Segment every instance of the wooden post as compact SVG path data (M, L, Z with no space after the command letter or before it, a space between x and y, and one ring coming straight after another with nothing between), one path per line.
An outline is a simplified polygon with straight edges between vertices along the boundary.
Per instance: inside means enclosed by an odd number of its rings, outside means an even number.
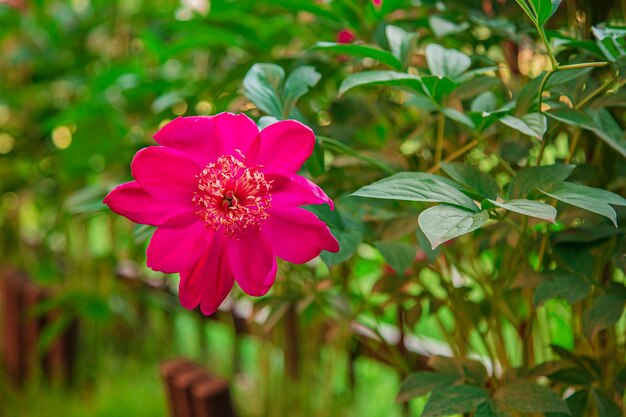
M41 357L38 350L39 340L41 332L45 324L45 320L43 316L33 316L33 310L38 303L43 300L45 296L45 292L39 287L30 282L23 282L23 298L23 308L20 315L21 323L23 327L24 337L23 343L24 361L24 371L25 375L32 375L40 371Z
M3 307L2 314L4 323L3 342L3 362L10 379L16 384L20 384L24 381L23 362L23 352L21 348L23 344L23 332L21 331L20 314L23 299L19 284L20 278L16 276L13 271L5 271L3 278L0 283L2 290L1 294Z
M192 391L193 403L193 408L195 413L194 417L235 417L233 406L229 390L229 386L228 382L219 378L213 377L194 386Z
M184 358L180 358L167 361L161 364L160 369L161 376L165 387L169 411L171 417L177 417L177 410L181 407L177 402L178 399L174 389L174 378L183 373L188 372L195 368L192 362Z

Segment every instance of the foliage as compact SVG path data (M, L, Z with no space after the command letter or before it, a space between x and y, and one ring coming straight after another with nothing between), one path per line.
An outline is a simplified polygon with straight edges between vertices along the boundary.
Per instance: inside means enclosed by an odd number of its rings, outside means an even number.
M137 228L105 211L100 201L112 185L127 179L129 158L140 148L152 144L151 136L161 124L179 115L245 112L263 126L292 117L312 126L319 140L305 170L336 201L336 209L310 208L329 225L342 249L304 266L281 265L284 278L271 293L253 304L250 321L263 320L255 335L289 349L281 337L293 307L305 339L325 341L328 322L344 337L359 341L359 327L390 345L380 353L403 381L397 400L410 401L423 416L467 415L499 417L535 413L550 416L622 416L626 381L625 197L626 150L624 96L626 47L618 2L562 2L555 0L475 1L384 0L380 8L368 1L212 1L208 11L194 14L177 2L45 1L34 1L25 13L0 6L0 179L0 222L3 262L25 267L38 280L64 289L54 305L85 319L94 331L84 350L96 356L99 344L121 326L127 330L142 327L141 305L163 320L177 307L168 292L126 290L116 275L134 275L144 282L162 282L162 276L145 269L143 251L150 228ZM312 342L299 353L302 362L319 360L322 348ZM342 28L356 35L354 43L333 42ZM414 351L429 358L426 364L412 360ZM335 342L338 350L352 344Z

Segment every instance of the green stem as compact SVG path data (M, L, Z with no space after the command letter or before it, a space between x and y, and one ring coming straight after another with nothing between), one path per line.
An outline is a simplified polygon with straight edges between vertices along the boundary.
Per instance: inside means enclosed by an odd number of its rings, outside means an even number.
M437 136L436 140L435 159L435 166L439 165L441 161L444 136L445 121L445 117L443 113L439 113L437 123Z

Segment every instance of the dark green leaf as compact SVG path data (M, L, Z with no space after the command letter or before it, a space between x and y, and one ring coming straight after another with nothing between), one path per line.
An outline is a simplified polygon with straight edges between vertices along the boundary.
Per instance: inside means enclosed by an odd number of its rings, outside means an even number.
M531 167L523 169L517 173L509 185L508 190L508 197L512 199L527 197L530 192L537 188L542 188L563 181L570 176L575 167L574 165L555 164L535 167Z
M413 245L403 242L379 242L374 245L381 253L386 262L392 267L397 274L401 275L412 265L415 260L416 254L416 249Z
M452 78L458 77L470 67L471 63L471 59L465 54L459 51L452 49L448 49L436 44L429 44L426 48L425 52L427 63L432 75L443 77L444 76Z
M283 97L283 116L288 117L291 113L291 111L295 108L297 100L302 96L307 93L309 89L317 84L321 78L321 74L316 71L314 67L310 66L302 66L293 71L287 78L284 85L282 99Z
M598 110L586 110L595 123L595 127L591 130L607 144L621 155L626 158L626 141L624 138L624 132L607 109L602 109Z
M442 204L425 210L419 215L418 220L420 227L430 242L433 249L445 242L454 238L471 232L481 227L490 219L487 211L476 212L453 206Z
M340 96L354 87L368 85L379 85L400 86L409 88L419 93L423 92L421 80L418 76L391 71L367 71L356 73L344 79L339 89L338 95Z
M537 12L536 17L537 15L538 24L542 26L546 23L551 16L555 13L560 4L562 0L531 0L534 6L534 10Z
M411 374L407 378L402 384L396 400L400 402L408 401L413 398L422 396L434 390L441 389L451 385L456 381L453 377L434 372L421 371Z
M511 417L510 413L503 409L498 407L496 403L490 400L480 405L477 409L473 417Z
M283 107L278 92L283 81L285 75L282 68L273 64L259 63L253 65L246 75L243 81L244 89L246 97L256 105L260 109L269 115L279 119L283 119Z
M587 297L591 292L592 287L590 282L583 278L573 273L568 273L562 272L560 273L544 274L545 278L536 289L534 293L534 304L538 306L544 303L546 300L554 298L564 298L568 303L573 304Z
M555 372L550 375L550 379L555 382L557 382L569 385L589 385L593 382L597 380L597 378L592 372L585 368L581 367L579 368L572 367L568 368L562 368Z
M616 194L602 189L589 187L578 184L565 182L550 185L541 188L541 192L558 200L584 209L604 216L610 219L617 228L617 219L615 210L608 204L626 206L626 199Z
M444 99L453 91L457 88L459 84L448 77L434 76L425 76L421 80L425 89L426 89L426 93L430 96L435 103L441 103L445 101Z
M474 411L478 406L489 399L489 394L485 389L469 385L460 385L434 390L424 408L422 417L432 417L447 416L455 414L469 413Z
M624 417L624 412L616 402L612 399L604 392L597 389L592 389L592 397L594 401L598 416L607 417Z
M525 413L536 413L559 412L569 414L568 407L555 392L548 388L529 381L524 381L520 380L506 384L500 388L495 392L494 397L498 404L502 404L506 408L515 411Z
M351 195L362 197L407 201L430 202L441 202L461 206L473 211L478 211L476 204L471 199L461 192L442 181L431 178L408 177L401 173L363 187Z
M583 128L588 130L592 130L596 127L593 119L589 115L582 111L565 107L561 108L553 108L543 113L548 116L563 123L567 124L571 126Z
M621 317L626 305L626 298L622 292L612 291L601 295L594 300L590 309L584 312L583 317L583 328L585 333L589 339L594 339L598 332L614 326Z
M396 70L402 70L402 62L392 54L386 51L373 46L358 44L347 44L327 42L317 42L310 50L322 50L330 52L348 55L356 57L365 57L373 59Z
M472 166L466 164L453 162L455 163L442 163L441 166L442 170L455 181L465 186L479 195L484 198L496 199L501 190L499 184L489 175Z

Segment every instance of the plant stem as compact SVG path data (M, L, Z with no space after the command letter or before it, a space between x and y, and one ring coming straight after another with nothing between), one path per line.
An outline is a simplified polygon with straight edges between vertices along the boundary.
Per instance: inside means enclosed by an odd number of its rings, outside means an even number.
M580 135L581 134L580 129L576 129L576 130L573 135L569 150L568 155L565 160L565 164L569 164L572 158L576 148Z
M466 144L465 145L446 157L442 162L449 162L454 160L468 151L474 148L479 143L478 139L474 139ZM426 171L429 173L434 173L439 170L441 166L441 161Z
M536 160L535 166L540 166L546 146L547 142L547 138L544 138L542 141L541 147L539 151L539 153Z
M444 136L445 118L444 114L440 112L438 115L437 126L437 133L435 153L435 166L439 165L441 161Z

